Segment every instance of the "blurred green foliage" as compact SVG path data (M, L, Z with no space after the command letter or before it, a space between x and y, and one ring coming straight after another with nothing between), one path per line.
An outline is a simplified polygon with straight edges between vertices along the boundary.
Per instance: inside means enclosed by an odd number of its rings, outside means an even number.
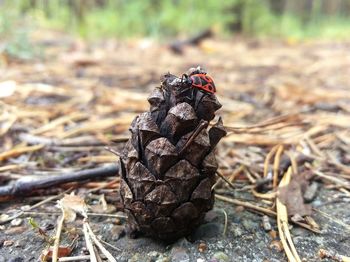
M105 0L96 1L88 0L54 0L22 1L16 0L14 1L7 1L13 8L22 10L22 14L31 16L38 25L52 28L56 28L80 34L81 36L88 37L114 36L121 37L140 37L144 36L159 37L165 37L172 36L182 33L186 34L195 32L210 27L216 27L222 30L224 25L234 20L235 16L225 10L233 6L240 0L230 0L221 2L212 0L207 1L199 0L178 1L174 0Z
M13 9L9 8L9 6L4 4L5 10L3 8L0 13L0 54L4 54L12 57L17 59L26 60L31 59L39 54L39 49L33 46L29 38L29 33L32 29L30 25L32 23L28 23L27 19L23 18L20 18L20 14L18 9Z
M16 26L18 22L24 19L35 26L53 28L75 33L87 38L106 37L142 37L147 36L161 38L171 37L181 34L187 35L209 28L213 28L222 35L226 35L238 32L245 35L258 36L290 37L300 39L313 37L332 38L348 38L350 31L350 0L234 0L218 1L214 0L81 0L0 0L0 23L10 23L4 27L14 27L19 36L21 27ZM7 17L9 12L14 14L11 18ZM4 30L0 28L0 38Z

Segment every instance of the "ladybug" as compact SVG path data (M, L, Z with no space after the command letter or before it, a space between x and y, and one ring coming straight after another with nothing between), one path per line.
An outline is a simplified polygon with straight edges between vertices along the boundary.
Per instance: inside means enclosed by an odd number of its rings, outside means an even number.
M184 82L191 86L191 88L195 88L206 91L206 92L214 94L216 92L216 88L213 79L209 76L203 73L199 73L197 74L196 74L189 76L185 74L184 73L183 78L185 78Z

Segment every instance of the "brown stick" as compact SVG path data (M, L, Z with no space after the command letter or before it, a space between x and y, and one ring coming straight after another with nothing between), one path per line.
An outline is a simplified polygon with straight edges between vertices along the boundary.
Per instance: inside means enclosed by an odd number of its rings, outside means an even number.
M237 188L222 174L220 173L222 172L216 171L216 174L228 184L231 188L235 190Z
M26 195L30 194L33 190L44 189L56 186L67 183L88 180L88 179L99 178L103 177L116 176L119 171L119 167L113 164L107 166L84 170L58 175L37 179L31 181L19 179L14 184L0 187L0 202L2 197L14 197Z
M251 210L266 214L272 217L277 217L277 213L275 211L262 207L255 205L249 202L246 202L231 198L223 196L224 195L215 194L215 198L223 201L231 203L236 205L245 207ZM292 223L298 225L311 231L315 233L321 233L319 229L313 228L309 225L301 222L293 221L289 221Z
M208 122L206 121L204 121L200 123L188 139L187 141L181 150L180 149L179 155L181 156L185 151L188 147L199 134L204 128L207 128L208 124Z
M169 48L175 53L178 54L182 54L183 52L183 48L187 45L196 45L200 44L201 41L212 36L213 34L213 32L209 29L206 30L186 40L181 41L177 40L169 44Z

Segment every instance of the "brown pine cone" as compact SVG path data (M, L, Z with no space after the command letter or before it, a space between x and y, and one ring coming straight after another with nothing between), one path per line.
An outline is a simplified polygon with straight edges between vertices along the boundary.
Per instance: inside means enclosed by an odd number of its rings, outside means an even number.
M214 94L195 88L183 79L167 73L163 78L160 88L155 88L149 97L150 111L138 115L133 121L130 128L131 137L125 146L120 158L121 174L121 185L120 192L125 211L128 216L128 231L134 235L138 233L165 240L174 240L180 237L188 235L196 226L200 224L206 212L212 208L214 203L214 196L212 187L215 182L215 173L217 169L217 164L214 153L215 146L226 133L221 118L209 129L209 122L215 117L215 113L221 106ZM189 70L188 76L205 73L201 68Z

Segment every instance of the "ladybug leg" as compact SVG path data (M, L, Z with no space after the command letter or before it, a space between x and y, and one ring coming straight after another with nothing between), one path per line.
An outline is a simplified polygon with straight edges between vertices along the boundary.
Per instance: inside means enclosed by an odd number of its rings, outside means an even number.
M191 86L192 84L192 82L190 78L187 74L183 74L181 78L181 81L182 85Z
M189 101L193 101L193 99L194 99L196 95L196 91L198 91L194 88L191 88L190 93L189 95L184 98L188 99Z
M181 83L183 86L186 82L186 80L188 76L185 74L183 74L181 78Z
M187 76L189 75L183 74L181 78L181 90L178 94L181 96L182 95L186 95L185 98L189 98L188 97L186 94L187 93L190 91L192 92L192 88L191 87L192 83L191 79Z
M191 101L195 98L197 92L195 91L198 91L194 88L192 88L191 93L191 99L190 97Z
M189 88L185 88L178 93L180 95L181 95L189 91Z

